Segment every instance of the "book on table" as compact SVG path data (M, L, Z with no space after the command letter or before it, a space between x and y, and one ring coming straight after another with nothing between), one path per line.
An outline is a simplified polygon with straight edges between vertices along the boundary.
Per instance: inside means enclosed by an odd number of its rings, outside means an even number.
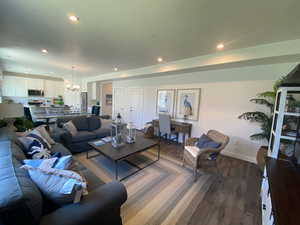
M101 140L97 140L99 141L94 141L93 144L97 146L101 146L107 143Z

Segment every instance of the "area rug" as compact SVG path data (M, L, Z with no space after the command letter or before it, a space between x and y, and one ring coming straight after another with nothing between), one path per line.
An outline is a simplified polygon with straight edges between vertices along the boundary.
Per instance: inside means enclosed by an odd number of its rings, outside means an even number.
M190 168L182 167L181 162L166 155L162 155L159 161L121 182L126 186L128 194L128 199L122 208L123 225L187 225L191 219L198 206L211 186L218 177L207 174L201 174L195 183L193 174ZM102 181L107 182L111 181L114 176L114 165L101 155L92 159L86 159L85 154L81 154L76 156L78 160L98 176ZM149 158L154 159L156 156L155 151L147 153L141 154L137 157L130 159L140 164L145 164ZM124 164L120 166L120 174L123 176L135 169L131 166Z

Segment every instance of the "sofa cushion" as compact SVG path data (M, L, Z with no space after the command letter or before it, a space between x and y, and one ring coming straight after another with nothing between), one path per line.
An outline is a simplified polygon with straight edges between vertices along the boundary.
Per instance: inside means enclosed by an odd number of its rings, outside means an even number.
M88 125L88 121L86 116L79 116L74 118L73 117L72 121L75 126L76 127L78 131L88 131L89 127Z
M14 158L12 152L12 146L11 141L2 141L0 144L0 216L4 220L4 224L12 224L16 225L23 224L37 224L42 214L43 200L40 192L36 185L32 182L26 170L20 169L21 165L22 166L21 162Z
M89 131L93 131L100 128L101 126L101 119L97 116L91 116L87 118L89 127Z
M12 154L18 161L22 161L22 160L26 159L26 157L24 153L20 147L16 143L11 141L11 150Z
M56 143L52 146L51 151L52 153L56 153L60 152L62 156L72 155L71 154L71 152L65 147L60 143Z
M4 128L0 128L0 141L5 141L10 140L15 141L19 138L18 137L15 132L10 129L7 127L2 127Z
M111 130L108 128L99 128L99 129L92 131L96 136L96 138L101 138L106 137L111 135Z
M87 131L82 131L78 132L75 136L72 136L72 142L76 143L79 142L86 142L97 137L97 135L95 133Z

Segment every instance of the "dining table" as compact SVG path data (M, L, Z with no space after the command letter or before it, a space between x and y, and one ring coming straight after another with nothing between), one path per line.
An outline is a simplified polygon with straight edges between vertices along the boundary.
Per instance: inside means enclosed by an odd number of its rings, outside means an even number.
M34 117L37 120L44 120L46 124L46 127L49 128L50 122L51 119L55 119L63 117L78 116L91 115L91 113L83 112L69 112L67 113L56 113L46 114L48 113L35 114Z

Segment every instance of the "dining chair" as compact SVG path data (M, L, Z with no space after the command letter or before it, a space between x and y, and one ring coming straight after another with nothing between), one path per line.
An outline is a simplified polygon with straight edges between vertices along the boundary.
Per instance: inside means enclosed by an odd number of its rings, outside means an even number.
M24 114L25 118L33 123L34 127L36 127L42 125L46 125L46 122L42 121L33 121L30 109L29 107L24 107Z
M98 116L100 115L100 106L96 105L95 105L93 106L92 107L92 114Z
M173 130L172 131L171 124L171 116L169 114L165 114L161 113L159 115L159 138L164 137L168 140L176 140L177 144L178 143L179 133ZM175 135L175 137L172 137L172 135Z

